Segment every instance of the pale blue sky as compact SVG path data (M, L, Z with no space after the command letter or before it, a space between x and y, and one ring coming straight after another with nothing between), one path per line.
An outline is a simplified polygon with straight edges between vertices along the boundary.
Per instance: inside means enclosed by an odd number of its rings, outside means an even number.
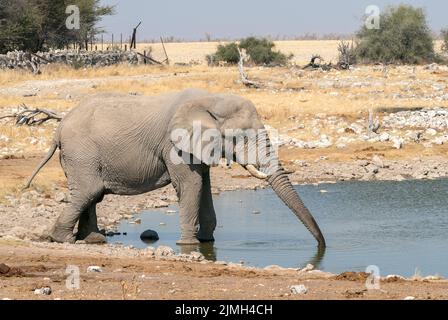
M109 33L129 35L134 27L139 21L143 21L139 31L139 39L155 39L161 36L171 36L188 40L196 40L205 38L205 32L209 33L215 38L230 38L235 39L250 35L269 36L287 36L302 35L306 33L327 34L331 33L346 34L352 33L358 29L367 5L377 5L381 10L390 5L395 5L401 3L406 3L425 8L429 24L434 31L439 32L442 27L448 27L448 2L440 0L410 0L406 1L382 0L309 0L305 1L291 0L224 0L219 1L205 0L102 0L102 4L116 5L116 15L104 18L100 25Z

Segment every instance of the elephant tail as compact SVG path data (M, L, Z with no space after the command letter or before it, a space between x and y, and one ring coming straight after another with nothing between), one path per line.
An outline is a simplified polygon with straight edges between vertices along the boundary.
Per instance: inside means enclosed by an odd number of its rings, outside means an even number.
M43 159L39 165L35 170L31 176L27 181L23 189L24 190L30 187L31 183L34 178L38 173L46 164L52 157L59 146L59 144L57 141L53 141L53 143L44 159Z

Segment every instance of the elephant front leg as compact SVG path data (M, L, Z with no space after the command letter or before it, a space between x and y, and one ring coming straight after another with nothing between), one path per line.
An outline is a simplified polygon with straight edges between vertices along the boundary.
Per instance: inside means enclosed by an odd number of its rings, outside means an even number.
M199 208L201 196L201 187L195 184L188 188L182 191L179 198L181 238L175 244L182 245L186 245L199 244L199 240L197 238L199 227Z
M201 201L202 189L202 171L200 166L176 165L169 168L172 183L177 192L179 200L179 214L180 218L181 238L175 243L179 245L193 245L201 243L197 239L199 228L199 210Z
M199 215L199 222L200 226L197 238L202 242L211 242L215 240L213 234L215 230L217 222L216 218L216 214L214 209L211 189L210 176L210 167L205 169L203 175L203 184L201 201Z

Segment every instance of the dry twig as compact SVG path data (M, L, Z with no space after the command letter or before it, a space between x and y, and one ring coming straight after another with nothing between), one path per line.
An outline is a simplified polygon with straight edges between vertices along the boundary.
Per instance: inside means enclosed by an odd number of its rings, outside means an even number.
M55 119L58 122L62 120L62 116L55 112L50 110L38 108L33 109L29 109L24 103L19 107L23 109L14 114L2 116L1 115L0 119L11 118L15 119L15 125L23 125L34 126L40 125L49 120Z

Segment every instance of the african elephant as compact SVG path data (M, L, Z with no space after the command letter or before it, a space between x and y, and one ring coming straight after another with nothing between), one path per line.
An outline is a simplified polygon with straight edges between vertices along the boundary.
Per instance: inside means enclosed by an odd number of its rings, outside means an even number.
M202 90L190 89L181 92L151 97L114 94L102 94L88 98L64 117L55 134L53 144L48 153L26 183L27 188L35 176L59 148L61 165L67 178L70 194L70 203L58 218L50 234L51 241L72 243L79 239L92 243L106 241L97 226L96 206L106 194L136 195L160 188L172 183L179 197L181 236L177 244L194 244L207 241L214 241L213 235L216 225L210 182L210 166L215 164L212 160L224 157L228 160L240 163L253 175L266 180L276 193L302 222L317 240L320 247L325 247L325 240L316 222L293 188L272 147L268 136L261 133L266 131L254 106L250 101L234 95L214 94ZM238 133L230 139L233 143L215 143L214 139L202 141L196 137L193 128L199 124L200 134L209 129L219 133L225 141L230 141L225 133L232 129ZM258 144L267 146L264 155L257 155L252 163L239 154L243 151L249 154ZM245 130L257 130L257 135L247 136L238 144L234 138ZM74 236L74 228L79 220L78 231ZM187 139L182 139L182 132L189 134Z

